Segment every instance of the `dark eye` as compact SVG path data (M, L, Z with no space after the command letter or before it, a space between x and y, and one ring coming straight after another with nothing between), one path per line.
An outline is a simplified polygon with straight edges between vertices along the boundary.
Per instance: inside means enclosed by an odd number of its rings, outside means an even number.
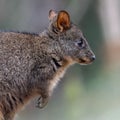
M84 46L84 41L82 37L76 44L77 46L83 48Z

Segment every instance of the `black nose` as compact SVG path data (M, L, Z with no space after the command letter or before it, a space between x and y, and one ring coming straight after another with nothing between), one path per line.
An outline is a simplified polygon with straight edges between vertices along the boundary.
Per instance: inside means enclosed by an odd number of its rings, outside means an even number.
M96 59L95 55L91 57L91 60L94 61Z

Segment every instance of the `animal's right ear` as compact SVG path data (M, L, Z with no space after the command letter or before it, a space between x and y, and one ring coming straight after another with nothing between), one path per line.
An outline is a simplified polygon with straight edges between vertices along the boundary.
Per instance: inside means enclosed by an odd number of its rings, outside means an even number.
M70 28L70 18L69 13L63 10L59 12L57 18L57 27L60 31L61 32L62 32Z
M50 10L49 13L49 17L48 17L50 21L53 20L54 17L58 15L57 14L56 11L52 10Z

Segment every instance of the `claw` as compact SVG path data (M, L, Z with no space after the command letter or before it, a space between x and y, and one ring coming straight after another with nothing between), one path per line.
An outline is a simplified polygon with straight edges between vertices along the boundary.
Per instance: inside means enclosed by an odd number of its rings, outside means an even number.
M41 109L45 107L48 102L48 99L47 98L43 98L42 96L38 98L37 102L36 107Z

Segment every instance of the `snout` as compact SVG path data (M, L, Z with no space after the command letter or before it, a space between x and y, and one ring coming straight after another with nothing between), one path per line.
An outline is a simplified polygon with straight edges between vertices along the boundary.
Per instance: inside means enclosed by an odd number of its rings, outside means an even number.
M90 61L94 61L96 58L94 54L90 59L92 60Z

